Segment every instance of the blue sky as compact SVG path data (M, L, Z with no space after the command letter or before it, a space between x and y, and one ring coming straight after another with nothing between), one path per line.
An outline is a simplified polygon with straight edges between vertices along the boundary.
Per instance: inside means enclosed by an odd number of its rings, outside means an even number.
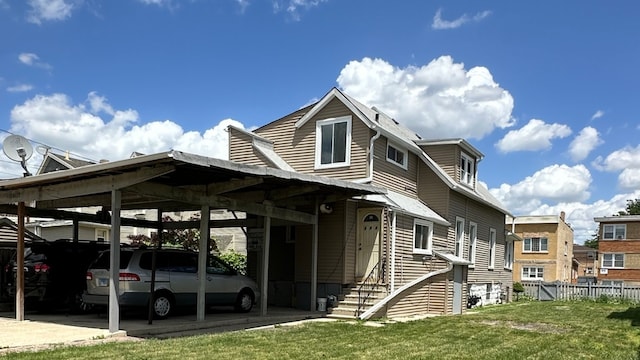
M367 105L378 107L425 138L464 137L486 155L479 166L479 177L515 215L566 213L579 244L597 229L592 217L610 215L624 208L627 199L640 198L640 121L638 108L640 75L640 26L637 21L640 5L630 0L611 3L600 1L480 1L279 0L0 0L0 139L13 132L40 144L94 160L127 158L132 151L151 153L176 149L222 158L227 156L225 127L230 123L250 129L268 123L314 101L336 86ZM0 179L21 176L23 170L0 153ZM40 163L37 152L28 164L34 172Z

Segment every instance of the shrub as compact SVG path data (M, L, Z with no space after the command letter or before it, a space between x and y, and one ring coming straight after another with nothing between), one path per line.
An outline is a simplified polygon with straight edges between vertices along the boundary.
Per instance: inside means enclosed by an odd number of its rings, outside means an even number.
M232 250L220 255L219 258L226 262L240 274L245 275L247 267L247 260L246 255L241 254Z
M521 293L525 290L523 285L519 282L515 282L514 284L513 282L513 291L517 293Z

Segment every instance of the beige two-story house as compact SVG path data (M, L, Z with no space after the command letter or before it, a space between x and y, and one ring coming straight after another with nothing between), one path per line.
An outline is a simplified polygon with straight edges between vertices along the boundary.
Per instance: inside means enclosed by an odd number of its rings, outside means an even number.
M515 218L508 218L506 225L508 229L514 229L514 233L523 239L522 243L515 247L515 262L513 274L515 282L528 281L540 281L551 282L555 281L566 282L571 282L573 262L573 229L565 220L565 213L561 211L560 215L541 215L519 216Z
M621 216L598 217L593 219L600 224L598 231L599 236L598 241L599 261L600 269L598 273L598 283L605 285L630 285L635 286L640 285L640 215L619 215Z
M324 200L320 206L318 250L318 295L338 295L339 301L332 311L351 317L386 316L390 317L419 314L456 314L464 311L469 291L477 292L488 302L498 302L511 286L512 243L504 231L505 210L477 179L477 167L483 155L464 140L427 141L378 109L367 107L335 87L318 101L250 132L233 127L229 127L229 156L232 161L275 168L375 185L387 189L387 193L342 201ZM306 263L310 241L308 228L293 225L271 230L281 233L282 241L273 243L280 250L272 252L271 262L279 265L270 274L270 298L276 298L280 305L290 303L295 307L305 306L297 302L298 295L308 293L310 264Z

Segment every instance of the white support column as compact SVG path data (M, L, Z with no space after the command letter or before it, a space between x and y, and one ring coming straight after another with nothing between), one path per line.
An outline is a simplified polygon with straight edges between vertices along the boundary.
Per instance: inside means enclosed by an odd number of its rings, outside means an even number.
M318 259L318 227L319 217L318 213L319 209L319 203L316 199L315 206L315 221L312 225L312 234L311 255L312 259L311 260L311 285L310 292L311 296L310 303L310 310L315 312L316 308L317 287Z
M209 227L210 215L210 207L204 204L201 208L200 235L199 245L198 268L198 281L199 279L197 298L197 321L203 321L205 318L206 300L207 264L207 258L209 254L209 243L210 231Z
M109 332L113 333L119 331L119 301L118 297L119 291L120 248L120 234L121 190L112 190L111 199L111 205L112 209L111 218L110 261L109 292Z
M17 211L18 223L18 233L16 259L16 313L16 321L24 321L24 264L25 234L25 202L19 202Z
M267 215L264 219L264 239L262 251L262 269L261 292L260 296L261 302L260 307L261 315L263 316L267 315L268 293L268 286L269 276L268 278L269 268L270 243L271 217Z

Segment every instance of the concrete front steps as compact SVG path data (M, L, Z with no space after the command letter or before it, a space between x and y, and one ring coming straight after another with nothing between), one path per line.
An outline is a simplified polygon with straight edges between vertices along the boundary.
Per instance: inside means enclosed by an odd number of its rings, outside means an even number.
M346 292L339 296L334 306L327 309L327 317L337 319L356 319L358 315L358 300L359 302L358 294L359 284L347 290ZM365 311L382 299L387 295L386 288L384 285L379 285L374 289L369 291L369 296L360 310L360 314Z

